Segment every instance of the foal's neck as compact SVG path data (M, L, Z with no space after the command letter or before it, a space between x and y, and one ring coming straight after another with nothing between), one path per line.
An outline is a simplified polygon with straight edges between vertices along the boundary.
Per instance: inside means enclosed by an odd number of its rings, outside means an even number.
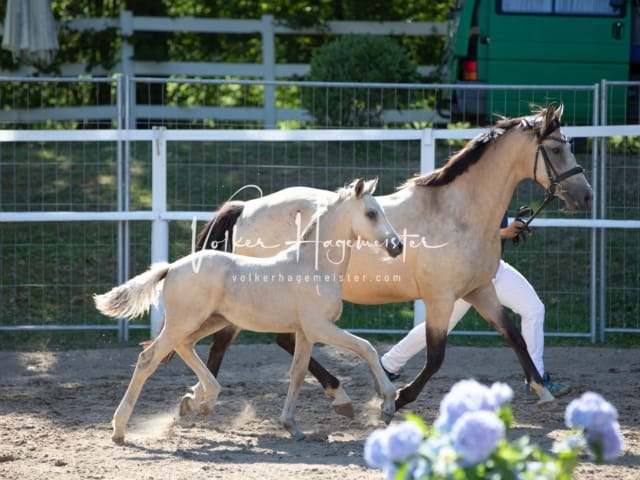
M316 216L302 234L300 242L294 250L299 262L303 262L314 265L315 270L320 273L341 275L345 273L349 262L352 247L356 242L356 237L353 233L351 226L351 214L339 203L328 206L326 212Z

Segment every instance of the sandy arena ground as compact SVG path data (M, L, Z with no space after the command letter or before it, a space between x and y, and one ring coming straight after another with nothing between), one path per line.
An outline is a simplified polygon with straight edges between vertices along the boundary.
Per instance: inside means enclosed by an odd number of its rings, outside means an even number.
M159 368L147 382L130 421L124 446L111 443L111 417L125 391L138 353L134 348L40 353L0 352L0 478L5 480L58 479L163 479L247 479L278 480L301 478L336 480L382 479L381 473L367 468L363 459L363 442L373 429L382 425L378 417L380 401L374 396L373 381L366 365L352 354L317 346L314 354L342 380L355 405L356 417L351 420L335 415L315 380L308 378L298 402L297 421L308 438L297 443L280 427L278 420L287 389L289 357L274 344L234 345L226 357L219 380L224 387L215 410L207 419L194 415L179 420L176 407L186 388L195 382L195 377L180 359ZM522 372L509 348L449 347L443 369L433 379L410 410L433 422L440 400L456 380L473 377L485 383L504 380L515 389L514 408L516 427L512 434L527 434L547 448L564 428L563 413L568 402L586 390L598 391L617 407L626 444L625 455L612 465L600 466L582 462L575 478L593 480L636 480L640 478L640 350L581 347L547 347L546 362L554 380L572 385L573 393L559 400L556 410L542 412L522 394ZM419 369L423 358L416 358L407 367L399 385L409 380ZM389 345L376 345L382 353ZM200 347L201 356L206 356L206 347ZM404 417L398 413L394 422Z

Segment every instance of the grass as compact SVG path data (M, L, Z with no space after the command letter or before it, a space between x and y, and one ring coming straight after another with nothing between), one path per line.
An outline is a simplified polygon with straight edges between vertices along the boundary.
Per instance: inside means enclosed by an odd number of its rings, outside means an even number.
M331 189L355 177L380 177L379 193L388 193L418 170L419 146L414 142L324 142L250 143L171 142L168 154L168 209L212 211L245 184L256 183L267 193L296 183ZM0 223L0 326L41 325L114 325L95 311L90 295L109 289L117 283L117 224L106 222ZM3 211L45 211L49 210L108 211L117 208L116 147L102 142L74 143L0 144L0 204ZM586 229L535 229L533 237L519 247L507 246L504 259L516 266L535 287L547 308L546 331L550 333L585 332L590 331L590 302L591 232ZM639 230L611 230L606 233L605 260L607 266L606 313L608 326L640 329L640 262L638 252ZM47 349L119 346L115 331L76 331L0 332L0 348ZM638 167L624 153L609 158L608 184L615 193L608 198L608 214L613 218L640 218ZM409 329L414 322L410 303L369 307L347 304L341 325L347 328L380 328ZM151 200L150 145L143 142L131 144L131 209L149 209ZM147 268L150 254L150 225L146 222L130 223L130 270L132 275ZM170 259L189 253L191 237L190 222L172 222L170 226ZM510 206L511 215L521 203L539 204L544 194L541 187L523 181ZM607 343L622 346L639 345L640 335L607 335ZM458 329L488 331L486 323L475 314L469 314ZM450 342L503 343L499 338L480 336L452 336ZM146 338L147 331L131 330L128 346ZM453 142L439 148L438 156L442 159L459 146ZM546 211L546 216L563 216L559 200ZM242 336L243 341L268 341L269 337L247 333ZM396 340L398 335L369 335L373 339ZM547 342L587 342L581 339L551 339ZM578 160L585 166L590 165L590 157L586 153ZM577 214L577 218L589 218L589 213Z

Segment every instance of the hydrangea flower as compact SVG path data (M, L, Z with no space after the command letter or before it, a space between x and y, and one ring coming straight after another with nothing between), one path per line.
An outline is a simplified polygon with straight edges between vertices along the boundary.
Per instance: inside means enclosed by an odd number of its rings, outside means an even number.
M402 461L417 451L423 439L423 432L421 428L413 422L405 421L399 424L394 425L387 429L387 442L388 456L391 461Z
M445 396L440 405L440 414L435 423L436 429L442 433L450 432L458 418L462 416L464 413L476 411L487 411L494 412L506 402L510 401L513 395L512 389L507 385L503 383L494 384L491 388L481 384L474 379L458 381L451 389L449 393Z
M364 453L365 459L371 467L387 471L393 470L393 466L394 462L401 462L405 460L410 456L417 452L422 442L424 437L422 429L415 423L410 421L406 421L392 426L384 430L380 429L375 430L367 439L365 443Z
M617 410L599 394L592 392L586 392L579 398L572 401L568 406L565 412L565 422L568 427L582 429L585 433L587 445L591 453L599 460L611 460L622 452L624 445L617 420L618 416Z
M439 416L433 428L429 429L419 417L409 414L409 421L372 432L365 444L365 459L370 466L382 470L385 477L390 480L400 477L404 479L423 480L453 478L460 480L484 478L514 478L532 480L553 480L570 477L578 462L579 455L586 450L595 456L596 462L613 459L623 451L623 441L619 428L617 410L599 395L588 393L570 403L565 413L566 425L575 429L553 444L552 453L544 452L538 445L530 444L527 435L511 441L506 440L506 432L511 423L512 411L509 404L514 392L504 383L495 383L489 388L473 380L465 380L455 384L441 402Z
M455 423L451 432L452 441L454 448L462 458L462 465L467 466L475 465L485 461L495 449L499 440L504 439L506 432L504 423L492 412L482 410L464 413Z

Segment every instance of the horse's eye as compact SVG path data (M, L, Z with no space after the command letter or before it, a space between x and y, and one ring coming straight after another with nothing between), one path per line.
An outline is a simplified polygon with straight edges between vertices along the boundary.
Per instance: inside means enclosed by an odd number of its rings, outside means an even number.
M561 150L559 147L554 147L553 146L552 151L554 154L559 154Z
M377 212L374 210L370 210L366 212L366 217L371 220L376 220L377 218Z

